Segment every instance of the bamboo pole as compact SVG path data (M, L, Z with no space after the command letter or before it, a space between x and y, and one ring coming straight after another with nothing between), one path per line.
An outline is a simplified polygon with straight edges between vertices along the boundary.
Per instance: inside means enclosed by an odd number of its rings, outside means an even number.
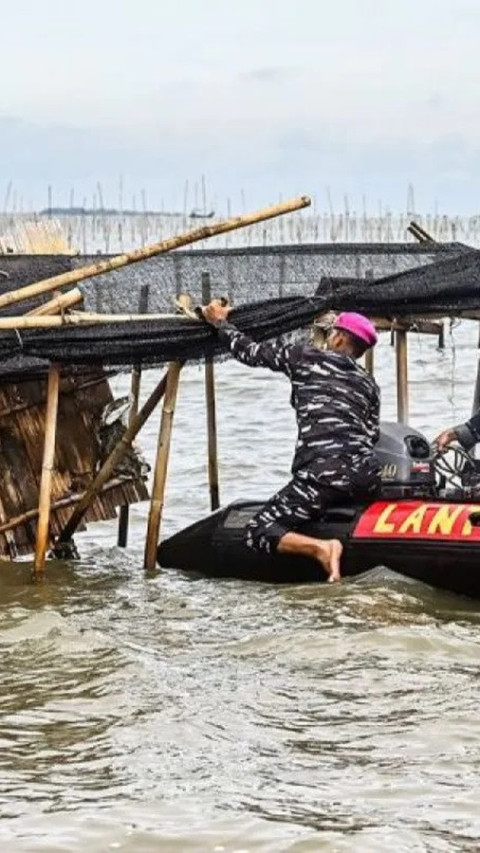
M52 299L32 310L22 316L38 316L54 314L61 311L69 309L77 305L83 301L83 295L78 288L73 288L72 290L67 292Z
M373 378L374 374L374 350L371 346L365 353L365 369Z
M438 336L441 332L443 325L441 321L437 321L420 317L416 320L414 316L409 316L402 319L397 318L393 319L379 318L377 317L371 318L378 332L379 331L394 331L399 330L408 331L412 331L424 334L430 334Z
M407 227L407 231L412 234L413 237L422 243L437 243L432 236L416 222L412 220Z
M153 314L103 314L83 312L74 312L76 313L61 315L25 315L0 317L0 330L56 328L67 326L109 325L117 323L143 322L147 321L164 320L178 321L188 319L183 315L171 313Z
M395 335L396 365L397 385L397 421L400 423L407 423L409 416L408 383L408 361L407 338L407 332L403 330L396 330Z
M57 540L59 544L69 542L72 536L92 502L115 471L116 467L130 447L136 436L165 393L166 383L166 376L164 376L152 392L143 406L127 428L124 434L105 461L89 487L83 495Z
M103 314L83 312L77 312L60 316L56 315L38 315L33 313L24 315L0 317L0 330L56 328L67 326L109 325L117 323L129 323L167 320L174 322L189 320L193 322L198 322L198 318L189 316L184 313L134 314ZM413 314L401 319L376 318L372 320L379 330L396 329L419 331L438 335L440 331L439 323L433 318L440 315L433 315L428 319L423 316L416 319ZM455 316L476 319L480 319L480 311L456 312Z
M49 536L49 530L52 475L54 463L60 376L59 366L53 363L48 372L47 401L45 421L45 432L43 457L39 497L39 514L37 528L34 565L34 577L37 578L44 573L46 553Z
M141 363L137 363L132 366L131 378L130 395L131 401L129 413L129 426L133 419L138 412L141 376L142 369ZM120 507L119 512L118 534L117 543L119 547L126 547L128 540L129 512L129 505L125 504ZM140 290L139 305L139 312L142 313L146 311L148 307L148 303L149 285L142 285Z
M213 358L207 357L205 361L205 382L207 425L207 442L208 476L211 511L218 509L220 504L219 495L218 457L217 446L216 408L215 391L215 374ZM207 305L211 299L211 284L209 272L203 272L202 277L202 305Z
M172 362L169 367L167 377L167 382L160 426L150 509L147 531L144 560L144 569L151 570L155 569L157 558L157 552L164 501L165 488L168 465L172 427L179 381L180 372L182 364L178 362Z
M61 274L0 295L0 308L13 304L68 285L75 284L87 278L91 278L170 251L192 243L241 228L307 207L311 204L310 197L304 196L289 201L271 206L254 213L231 218L209 226L204 226L147 246Z
M6 533L25 523L35 520L39 514L39 507L35 507L23 513L8 520L0 517L0 534ZM67 508L78 502L84 496L85 492L70 494L67 497L61 498L51 503L50 508L51 512ZM131 482L131 480L126 480L125 477L119 477L108 481L100 490L100 494L104 494L120 486L124 486L126 482Z

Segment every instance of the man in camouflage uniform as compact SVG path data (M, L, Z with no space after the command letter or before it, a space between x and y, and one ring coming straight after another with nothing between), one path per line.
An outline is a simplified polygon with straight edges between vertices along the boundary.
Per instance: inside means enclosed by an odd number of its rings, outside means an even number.
M315 558L323 567L330 581L339 580L342 545L339 540L321 540L295 532L303 523L322 515L327 508L348 498L365 497L375 494L380 484L379 464L373 450L379 436L379 390L374 380L356 361L377 339L374 327L367 318L355 313L341 313L326 340L326 348L321 348L313 342L306 345L285 345L278 341L257 343L242 333L227 320L230 309L214 301L203 309L205 319L217 328L219 335L228 342L231 353L238 361L253 367L264 367L287 374L292 385L291 402L296 412L298 434L290 482L269 500L247 525L247 542L249 546L266 553L296 553Z

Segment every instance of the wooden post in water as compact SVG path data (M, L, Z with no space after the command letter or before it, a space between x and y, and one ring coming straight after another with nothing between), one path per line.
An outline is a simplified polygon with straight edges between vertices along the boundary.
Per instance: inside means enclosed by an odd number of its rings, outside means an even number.
M164 396L168 377L164 376L152 392L119 441L105 461L94 479L75 508L69 520L58 537L58 545L69 542L88 508L114 473L116 467L130 447L136 436L160 400Z
M397 388L397 421L400 423L407 423L409 416L408 383L408 362L407 331L396 329L395 334L396 368Z
M131 401L129 415L129 426L138 412L141 376L141 364L134 364L132 368L131 377L131 386L130 391ZM118 539L117 542L119 547L126 547L128 539L129 511L129 506L127 504L120 507L119 514ZM139 305L139 314L145 314L148 309L148 299L149 285L142 285L140 290Z
M165 486L168 467L171 434L181 367L182 363L172 362L168 369L164 403L162 413L158 442L151 501L146 538L144 561L144 569L153 570L156 565L157 552L164 501Z
M54 462L60 376L59 365L51 364L48 376L44 447L39 495L39 515L38 520L34 564L34 578L37 578L43 574L49 537L49 531L52 475Z
M374 348L370 347L365 354L365 369L373 378L374 374ZM373 268L369 268L365 270L365 279L369 281L373 281L374 277Z
M207 423L208 471L208 476L210 499L210 506L212 511L218 509L220 504L219 499L219 486L217 440L216 415L215 384L215 378L214 363L212 358L208 357L205 360L205 380ZM204 306L209 303L211 299L211 287L210 276L207 271L202 274L202 302Z
M374 374L374 348L370 347L365 354L365 369L373 378Z

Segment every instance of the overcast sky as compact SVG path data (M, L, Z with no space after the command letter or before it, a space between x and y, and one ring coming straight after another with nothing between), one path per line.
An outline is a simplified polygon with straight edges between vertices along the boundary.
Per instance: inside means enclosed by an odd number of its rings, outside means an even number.
M68 204L73 190L75 204L90 203L100 181L106 205L118 205L121 175L125 206L144 189L148 206L182 210L188 180L188 206L202 205L201 176L206 175L207 205L225 210L228 198L233 209L258 206L297 193L314 194L319 210L328 209L328 192L335 211L343 208L345 194L352 209L387 207L405 211L409 183L414 185L416 208L423 212L480 213L480 0L218 0L77 0L76 5L58 0L18 0L2 5L2 91L0 97L0 206L13 203L46 207L49 183L55 204Z

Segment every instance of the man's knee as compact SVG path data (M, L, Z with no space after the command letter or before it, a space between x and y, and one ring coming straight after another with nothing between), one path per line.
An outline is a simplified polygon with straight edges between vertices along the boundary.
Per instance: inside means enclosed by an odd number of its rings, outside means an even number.
M254 517L247 525L245 533L245 538L247 546L253 550L267 554L274 554L277 549L279 541L286 532L285 528L274 521L269 521L263 522Z

